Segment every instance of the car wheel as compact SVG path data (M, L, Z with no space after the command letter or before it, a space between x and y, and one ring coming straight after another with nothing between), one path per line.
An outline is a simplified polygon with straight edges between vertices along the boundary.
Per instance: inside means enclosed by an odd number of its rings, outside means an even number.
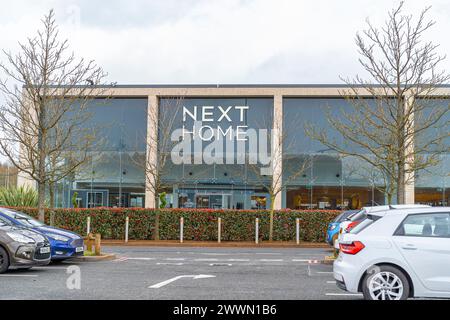
M5 272L8 270L9 266L9 257L7 252L1 247L0 248L0 274Z
M364 298L367 300L405 300L409 297L410 289L409 283L403 272L394 267L386 265L379 266L375 266L368 271L363 281L362 287Z

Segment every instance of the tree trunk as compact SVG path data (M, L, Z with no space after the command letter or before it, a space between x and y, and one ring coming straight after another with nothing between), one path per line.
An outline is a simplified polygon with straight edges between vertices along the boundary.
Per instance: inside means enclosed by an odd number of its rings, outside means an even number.
M52 209L54 208L54 185L53 183L49 183L49 208Z
M272 195L270 197L271 202L270 205L270 213L269 230L269 241L273 241L273 237L274 221L274 205L275 197L276 196Z
M155 196L155 208L156 212L155 219L154 239L155 241L159 241L160 240L159 229L160 219L160 215L158 205L158 198L159 197Z
M41 182L39 182L38 185L38 204L39 220L43 222L45 222L45 184Z
M55 203L55 196L54 187L54 183L49 183L49 197L50 205L49 203L50 213L50 226L54 226L54 219L55 211L54 213Z
M398 167L398 175L396 183L397 185L397 204L405 204L405 175L404 164L399 164Z

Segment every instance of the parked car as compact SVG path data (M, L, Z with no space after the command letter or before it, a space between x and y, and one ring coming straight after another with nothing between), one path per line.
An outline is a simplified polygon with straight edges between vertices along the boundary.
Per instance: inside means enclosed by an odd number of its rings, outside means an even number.
M15 226L6 219L0 217L0 274L6 272L10 267L17 268L29 268L38 265L46 265L50 262L51 254L50 243L43 235L29 229Z
M51 259L55 261L67 259L75 256L84 255L84 242L82 237L75 233L66 230L45 225L45 224L21 212L7 208L0 208L0 216L6 219L16 226L20 226L32 229L43 234L49 239L51 248Z
M340 253L334 264L334 277L339 288L353 293L362 292L366 300L399 300L414 297L450 298L450 207L423 207L407 209L387 209L383 213L377 212L368 214L366 219L348 233L344 234L340 242Z
M358 212L351 215L344 221L340 224L340 228L338 238L336 242L335 240L334 246L336 250L339 250L339 243L342 235L349 232L360 223L366 219L368 214L377 215L384 215L387 210L392 209L399 209L404 208L402 209L413 208L426 208L431 206L426 205L406 204L404 205L386 205L370 207L364 207Z
M346 220L349 216L360 211L361 210L349 210L343 212L334 219L333 222L329 223L327 231L326 240L328 244L333 246L335 241L338 237L341 223Z

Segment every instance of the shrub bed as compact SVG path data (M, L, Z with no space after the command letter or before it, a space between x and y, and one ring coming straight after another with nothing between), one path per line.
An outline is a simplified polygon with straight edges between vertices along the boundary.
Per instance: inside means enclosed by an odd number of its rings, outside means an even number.
M94 209L53 209L54 225L81 234L86 232L87 216L91 217L91 232L100 233L104 239L125 239L125 218L129 216L129 239L140 240L148 240L153 239L156 216L159 215L160 235L160 240L179 240L179 225L180 217L184 217L184 240L190 240L217 241L217 219L222 217L222 241L253 241L255 236L255 218L259 218L260 229L259 234L260 240L269 240L269 212L261 210L233 210L169 209L157 210L153 209L119 208L96 208ZM291 241L295 239L296 227L296 218L300 218L300 233L301 241L316 242L325 242L325 234L328 223L338 215L341 211L321 210L279 210L274 213L274 240ZM15 208L34 217L38 217L38 210L34 208ZM46 209L46 224L50 222L50 210Z

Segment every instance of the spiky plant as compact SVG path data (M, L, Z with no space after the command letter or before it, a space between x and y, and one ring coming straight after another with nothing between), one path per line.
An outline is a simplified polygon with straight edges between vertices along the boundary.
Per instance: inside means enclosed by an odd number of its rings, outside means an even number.
M31 188L27 187L21 187L17 187L9 188L4 187L0 188L0 205L4 206L19 207L37 207L38 203L38 195L37 191Z

